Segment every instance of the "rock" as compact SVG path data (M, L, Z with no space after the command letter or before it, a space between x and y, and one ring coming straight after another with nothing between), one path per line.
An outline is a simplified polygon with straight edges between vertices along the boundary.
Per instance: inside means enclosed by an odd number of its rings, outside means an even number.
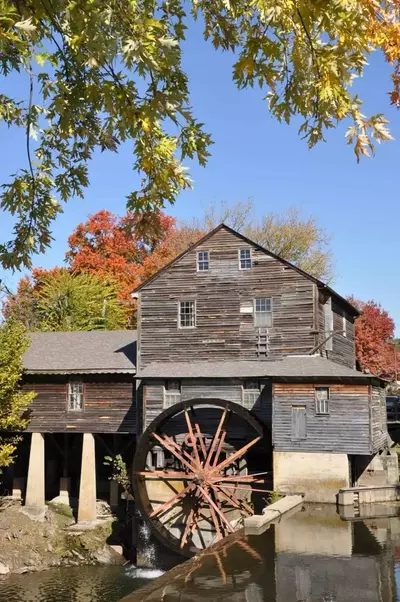
M47 549L49 552L53 552L53 547L50 542L49 544L48 542Z
M10 568L6 565L1 562L0 563L0 575L5 575L9 573L10 572Z
M112 516L113 514L110 505L106 502L102 500L101 501L97 501L96 505L97 517L101 518L108 517Z

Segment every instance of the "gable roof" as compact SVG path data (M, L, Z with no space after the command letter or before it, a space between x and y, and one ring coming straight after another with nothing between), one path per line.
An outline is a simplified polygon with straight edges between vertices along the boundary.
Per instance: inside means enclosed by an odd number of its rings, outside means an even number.
M324 290L331 295L335 297L338 301L344 305L351 315L358 316L361 312L346 299L340 295L330 287L320 280L316 278L290 262L282 258L265 248L223 223L216 227L167 264L157 272L134 289L132 294L140 291L148 285L160 275L165 272L184 256L205 242L221 229L224 229L242 240L247 244L253 246L262 252L286 265L316 284L319 289Z
M78 373L136 373L136 344L137 336L136 331L128 330L120 330L118 331L81 331L59 332L39 332L30 334L31 343L23 357L23 364L25 373L59 374Z

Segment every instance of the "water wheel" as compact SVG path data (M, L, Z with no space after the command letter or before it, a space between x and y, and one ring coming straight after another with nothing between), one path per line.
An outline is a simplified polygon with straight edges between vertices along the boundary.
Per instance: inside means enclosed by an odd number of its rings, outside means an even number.
M266 472L250 474L247 459L249 453L262 444L264 433L263 425L243 407L231 402L215 399L199 399L174 404L159 415L144 432L139 440L133 466L135 499L140 513L149 521L151 529L165 545L187 556L191 556L243 526L243 518L254 513L253 496L258 494L265 497L268 493L266 486Z

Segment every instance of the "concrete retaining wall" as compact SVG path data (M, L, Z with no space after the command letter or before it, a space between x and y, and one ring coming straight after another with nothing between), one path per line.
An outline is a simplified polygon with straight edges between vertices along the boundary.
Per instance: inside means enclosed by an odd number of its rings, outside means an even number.
M273 460L274 489L282 493L303 494L305 501L313 502L336 503L339 489L349 487L349 467L347 454L290 452L279 452L273 451Z
M352 506L356 503L359 505L385 502L400 501L400 485L395 485L393 486L385 486L359 487L340 489L338 497L338 504L341 506Z
M249 517L244 520L244 524L245 534L258 534L267 528L272 522L277 520L283 515L288 513L299 507L303 502L303 496L299 495L291 495L293 496L288 496L268 506L264 509L262 515L254 515Z

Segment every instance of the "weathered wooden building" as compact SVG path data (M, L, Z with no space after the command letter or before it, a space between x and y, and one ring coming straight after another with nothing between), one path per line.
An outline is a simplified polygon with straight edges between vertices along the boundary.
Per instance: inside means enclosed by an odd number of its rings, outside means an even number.
M245 407L259 416L271 431L274 488L293 492L302 491L311 501L334 501L338 489L359 481L373 457L388 446L384 389L381 380L355 369L354 323L359 311L326 285L222 224L138 288L137 376L143 390L143 418L145 426L170 403L199 398L214 398L230 400ZM374 470L367 472L372 483Z
M260 420L266 433L267 444L259 461L266 469L273 468L273 485L276 490L305 493L310 501L335 501L338 489L366 479L372 483L375 475L387 483L387 477L376 458L389 447L383 381L355 369L354 323L358 310L323 283L224 225L220 225L133 292L138 299L138 331L110 332L42 333L32 335L32 344L25 356L25 387L38 392L31 406L31 445L26 504L33 506L45 503L45 453L59 458L52 470L51 487L61 479L61 490L67 489L73 471L76 493L80 500L80 519L92 518L97 486L103 458L107 451L133 454L137 436L165 410L181 403L210 400L231 402L246 409Z

